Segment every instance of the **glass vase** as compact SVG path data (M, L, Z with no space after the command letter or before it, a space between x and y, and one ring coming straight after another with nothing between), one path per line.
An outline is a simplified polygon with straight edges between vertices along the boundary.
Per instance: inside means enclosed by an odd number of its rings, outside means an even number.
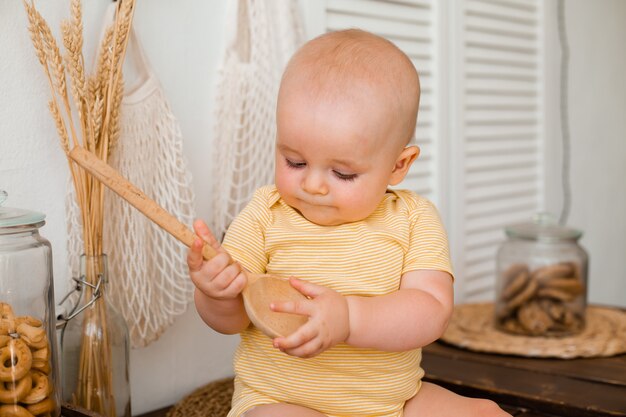
M129 336L127 326L122 316L109 302L106 291L108 282L107 259L106 255L92 256L82 255L80 262L81 275L77 282L75 291L79 294L79 299L63 319L65 323L60 330L62 381L62 394L64 401L79 406L107 417L131 417L129 373Z

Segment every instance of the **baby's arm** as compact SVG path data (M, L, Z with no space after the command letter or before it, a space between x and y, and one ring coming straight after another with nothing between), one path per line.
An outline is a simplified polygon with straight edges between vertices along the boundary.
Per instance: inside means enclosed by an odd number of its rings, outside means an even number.
M444 332L453 310L453 288L452 277L446 272L431 270L418 270L404 273L399 291L386 295L375 297L367 297L347 296L349 316L349 335L346 342L352 346L374 348L386 351L402 351L424 346L436 340Z
M238 333L247 327L250 322L244 308L241 293L247 281L244 271L238 263L231 263L231 257L221 246L204 223L198 219L194 224L195 233L217 251L218 255L206 262L202 256L203 242L199 239L193 244L188 253L187 261L191 279L196 287L194 297L196 308L201 318L212 328L220 333L231 334Z
M347 342L356 346L375 348L390 351L400 351L425 346L440 337L444 331L453 311L453 277L446 271L450 271L448 244L444 228L435 206L427 200L420 198L415 201L415 206L410 210L409 219L410 223L409 246L403 261L403 273L398 291L387 295L369 298L359 297L347 297L350 314L350 335Z
M275 311L308 315L310 320L293 334L286 337L280 337L274 340L274 346L291 355L301 357L312 357L343 341L356 347L373 348L386 351L403 351L424 346L439 338L446 327L452 312L453 304L452 278L448 273L434 270L420 270L404 273L399 291L386 295L370 297L350 296L345 297L333 290L301 280L292 279L292 285L310 299L299 302L274 302L271 307Z

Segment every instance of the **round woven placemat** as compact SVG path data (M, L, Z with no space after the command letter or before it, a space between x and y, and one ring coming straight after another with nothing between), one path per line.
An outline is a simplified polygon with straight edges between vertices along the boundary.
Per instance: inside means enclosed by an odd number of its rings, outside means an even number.
M227 378L214 381L194 391L182 399L169 410L166 417L226 417L231 407L231 401L234 389L233 378Z
M610 356L626 352L626 311L596 306L588 306L586 316L586 328L576 336L556 337L537 337L515 335L502 332L493 327L493 303L480 303L457 305L449 325L446 331L440 340L453 345L475 351L533 357L547 357L569 359L579 357L601 357Z

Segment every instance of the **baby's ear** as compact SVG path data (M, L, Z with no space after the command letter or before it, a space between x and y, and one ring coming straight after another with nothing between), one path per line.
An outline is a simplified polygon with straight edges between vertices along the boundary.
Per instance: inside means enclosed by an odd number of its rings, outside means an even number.
M410 167L417 157L419 156L420 150L418 146L407 146L401 153L398 157L396 161L390 177L389 184L392 185L396 185L400 183L405 177Z

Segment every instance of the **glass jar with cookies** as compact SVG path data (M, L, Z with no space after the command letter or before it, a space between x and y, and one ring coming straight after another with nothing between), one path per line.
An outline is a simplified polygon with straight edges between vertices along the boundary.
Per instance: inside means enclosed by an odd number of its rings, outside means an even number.
M556 337L578 334L585 327L585 316L587 301L587 283L588 257L586 251L577 243L583 233L575 229L558 225L551 216L543 214L537 216L532 222L510 225L505 228L507 239L500 247L497 254L497 275L495 313L495 327L500 330L518 335Z
M51 247L49 242L39 234L40 227L44 225L44 214L36 212L1 206L8 194L0 190L0 416L60 416L57 383L58 369L56 351L54 296L53 292Z

